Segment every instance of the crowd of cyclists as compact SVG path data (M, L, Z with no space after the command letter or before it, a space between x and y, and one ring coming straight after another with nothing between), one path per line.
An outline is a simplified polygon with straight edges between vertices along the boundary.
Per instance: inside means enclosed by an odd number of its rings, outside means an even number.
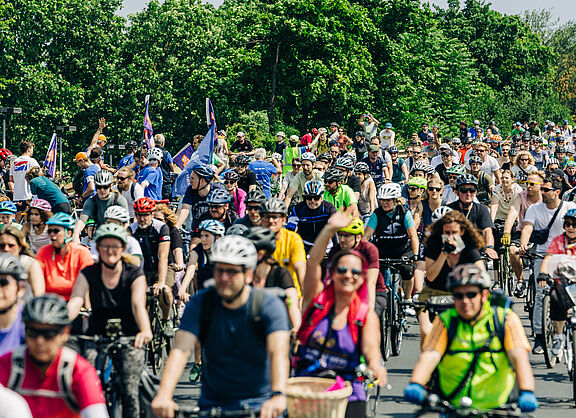
M483 129L479 121L460 123L458 137L445 136L425 123L401 148L390 122L382 126L372 114L363 114L353 137L334 121L328 128L313 128L302 136L277 133L272 153L257 147L240 131L232 141L220 130L210 164L191 164L186 192L176 197L172 186L178 170L161 134L155 135L153 149L130 140L117 168L105 163L107 122L101 118L87 149L74 155L78 170L70 189L51 179L34 158L34 142L21 141L18 153L0 148L0 351L0 416L68 417L147 416L173 417L179 407L172 395L190 361L190 382L201 382L199 409L256 410L265 418L284 414L288 377L293 376L340 377L352 386L346 417L366 417L367 390L356 370L364 363L377 385L387 385L386 361L391 353L398 355L406 318L413 315L419 323L421 353L404 394L406 400L423 406L432 392L458 409L465 396L474 408L486 411L513 404L526 413L538 407L528 352L559 357L568 348L567 333L574 306L568 287L576 281L576 176L575 131L569 123L517 122L501 132L492 121ZM110 361L102 361L112 345L123 348L113 371L121 380L120 412L109 398ZM532 349L519 318L496 288L530 305ZM161 374L160 384L147 402L142 395L142 380L150 369ZM438 297L450 301L443 309L433 306ZM548 329L544 313L549 312L552 334ZM509 272L509 283L502 280L504 270ZM204 137L195 136L196 148Z

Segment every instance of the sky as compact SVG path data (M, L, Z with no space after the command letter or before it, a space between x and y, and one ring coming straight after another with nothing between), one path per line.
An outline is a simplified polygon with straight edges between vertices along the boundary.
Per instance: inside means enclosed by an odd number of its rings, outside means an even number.
M563 23L576 16L576 0L548 0L544 2L541 0L493 0L491 2L494 9L507 14L517 14L521 13L525 10L534 9L552 9L553 16L559 17ZM119 13L125 17L130 13L138 12L144 8L148 0L124 0L124 9ZM447 0L431 0L430 2L446 8ZM218 6L223 3L223 0L207 0L207 2Z

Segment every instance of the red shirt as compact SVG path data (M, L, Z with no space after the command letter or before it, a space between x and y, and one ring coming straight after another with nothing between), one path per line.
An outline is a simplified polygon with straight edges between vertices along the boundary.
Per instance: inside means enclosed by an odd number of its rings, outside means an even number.
M32 361L26 351L24 366L24 375L21 386L22 390L21 394L27 402L33 417L38 418L47 417L70 418L80 417L80 414L74 413L67 405L64 398L60 397L43 396L36 394L27 394L23 392L33 390L42 390L51 393L60 392L60 386L58 380L58 366L61 354L61 350L56 358L44 374ZM90 406L98 404L105 404L105 400L96 370L88 361L79 355L77 355L72 377L71 389L80 411ZM0 384L6 386L10 376L12 351L0 357Z
M576 258L576 244L568 244L564 234L562 234L553 238L546 252L552 254L565 254Z

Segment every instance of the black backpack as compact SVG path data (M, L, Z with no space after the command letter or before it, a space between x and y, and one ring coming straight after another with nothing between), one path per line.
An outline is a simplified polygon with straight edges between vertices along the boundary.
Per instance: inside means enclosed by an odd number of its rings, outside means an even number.
M84 191L84 181L85 173L82 169L79 173L77 173L73 179L72 183L74 191L77 195L82 195Z

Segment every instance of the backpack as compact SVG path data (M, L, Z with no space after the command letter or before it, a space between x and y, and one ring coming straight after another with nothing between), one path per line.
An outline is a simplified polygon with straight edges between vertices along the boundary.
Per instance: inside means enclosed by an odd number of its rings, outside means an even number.
M77 195L82 195L84 190L84 180L85 172L82 170L74 176L72 183L74 191Z
M55 395L50 397L62 397L70 409L78 414L79 410L78 402L71 389L74 367L76 363L77 353L64 345L61 350L57 373L59 388L60 391ZM22 389L22 385L24 376L25 352L26 347L23 345L15 349L12 354L12 365L10 375L6 387L22 395L34 395L38 396L42 390L30 390Z

